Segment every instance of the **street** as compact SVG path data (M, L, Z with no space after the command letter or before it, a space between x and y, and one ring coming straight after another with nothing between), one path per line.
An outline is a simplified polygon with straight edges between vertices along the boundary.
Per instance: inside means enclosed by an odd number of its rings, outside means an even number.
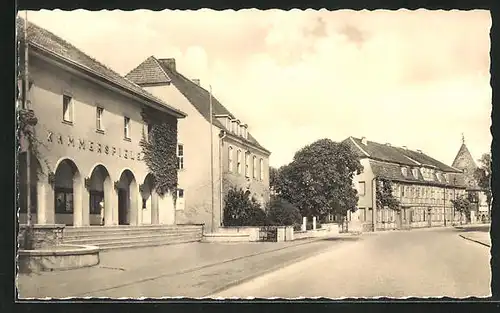
M282 298L313 297L343 298L356 297L437 297L446 296L459 298L472 296L483 297L490 296L490 252L488 247L459 237L463 232L453 228L437 228L363 235L363 240L351 242L340 249L327 251L314 258L310 258L274 272L257 278L240 285L212 295L214 297L254 297L261 298L278 297Z

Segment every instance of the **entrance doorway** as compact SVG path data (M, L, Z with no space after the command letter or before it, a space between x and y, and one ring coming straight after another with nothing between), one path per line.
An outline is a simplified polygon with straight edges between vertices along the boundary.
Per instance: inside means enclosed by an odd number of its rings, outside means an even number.
M129 219L128 209L129 205L129 199L127 190L123 189L118 189L118 219L119 225L128 225L130 224Z

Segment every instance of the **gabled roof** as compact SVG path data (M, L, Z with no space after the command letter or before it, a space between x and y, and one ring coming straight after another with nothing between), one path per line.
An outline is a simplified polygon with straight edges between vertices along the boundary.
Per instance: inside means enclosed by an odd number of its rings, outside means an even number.
M130 80L139 85L169 84L171 81L171 79L161 67L156 59L152 56L151 56L125 76Z
M136 84L117 73L91 57L79 49L53 33L28 21L28 40L31 46L40 50L48 53L53 57L63 62L77 65L79 69L89 74L98 76L102 78L111 85L123 89L128 93L154 103L165 109L174 116L178 117L186 117L185 113L172 107L160 99L157 98ZM24 41L23 32L24 34L24 19L18 16L16 23L19 40Z
M371 141L366 141L366 145L362 143L362 139L350 137L343 141L350 145L356 155L360 157L368 158L376 160L414 167L427 166L435 168L445 172L460 172L460 171L441 162L421 152L419 152L386 144L382 144Z
M208 91L169 66L168 63L172 59L158 59L153 56L151 56L129 73L126 77L144 86L153 83L153 80L147 80L153 70L150 67L153 64L157 64L170 80L170 83L174 85L207 121L210 121L210 108L209 104L210 94ZM234 119L236 118L229 110L220 103L216 97L212 93L212 105L213 115L227 115ZM249 132L248 134L248 140L240 137L239 139L248 144L252 145L269 153ZM227 130L230 135L229 129L217 119L213 118L213 124L218 127ZM154 70L156 73L160 70Z

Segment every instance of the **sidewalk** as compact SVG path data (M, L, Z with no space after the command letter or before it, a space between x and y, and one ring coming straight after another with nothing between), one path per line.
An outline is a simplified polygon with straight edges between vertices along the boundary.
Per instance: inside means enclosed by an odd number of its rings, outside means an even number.
M197 286L202 278L207 276L203 269L218 267L216 276L210 275L212 281L224 280L228 282L232 279L221 277L236 274L242 277L249 271L259 271L277 264L312 253L317 250L325 249L332 245L333 241L329 242L318 238L290 242L272 243L194 243L175 245L122 250L107 251L100 254L100 264L94 267L65 271L49 272L27 275L19 275L17 284L20 298L43 298L47 297L58 298L92 296L119 297L126 296L137 297L141 295L150 297L157 293L159 297L169 295L167 289L175 293L180 291L190 293L192 288L189 284ZM240 273L231 273L231 262L238 262L243 264ZM160 280L165 280L170 283L159 288L155 287ZM197 272L198 281L189 278ZM256 261L249 260L245 267L245 260L253 257ZM266 261L261 264L256 259L260 259ZM204 290L196 291L201 294L208 290ZM283 259L279 259L280 255L287 256ZM139 286L132 290L130 286ZM126 290L131 295L125 295ZM216 288L221 286L212 286Z
M479 244L481 244L488 247L491 247L491 241L489 232L468 232L458 235L461 237L467 240L475 242Z

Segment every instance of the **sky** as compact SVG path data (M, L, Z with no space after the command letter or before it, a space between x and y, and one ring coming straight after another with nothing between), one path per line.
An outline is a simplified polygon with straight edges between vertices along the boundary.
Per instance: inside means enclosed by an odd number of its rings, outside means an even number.
M197 11L83 11L33 11L28 13L29 20L63 38L120 74L125 75L148 57L175 58L178 71L190 78L197 78L206 89L211 84L215 96L238 118L249 125L249 132L271 152L270 165L279 166L289 163L298 149L319 139L328 138L338 142L350 136L419 150L450 165L462 144L462 132L469 149L475 159L490 151L491 139L489 128L491 124L490 49L489 31L491 26L490 12L484 10L462 11L455 10L447 11L410 10L387 11L267 10L216 11L204 9Z

